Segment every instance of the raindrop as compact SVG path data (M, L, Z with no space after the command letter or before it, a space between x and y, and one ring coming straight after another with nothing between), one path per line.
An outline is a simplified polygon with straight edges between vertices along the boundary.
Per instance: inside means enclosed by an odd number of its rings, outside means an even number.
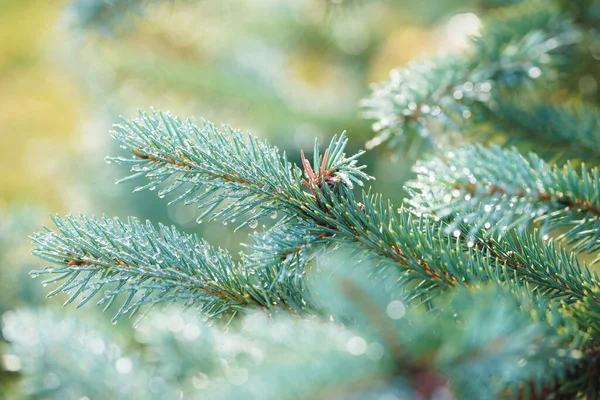
M252 229L253 229L257 228L258 224L258 221L255 219L253 219L248 222L248 226Z
M276 219L278 215L277 211L273 211L270 215L271 219Z

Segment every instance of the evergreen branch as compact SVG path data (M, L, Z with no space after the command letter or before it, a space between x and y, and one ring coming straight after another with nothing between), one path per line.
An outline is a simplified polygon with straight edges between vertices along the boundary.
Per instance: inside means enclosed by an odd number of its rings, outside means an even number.
M591 390L596 384L590 382L598 378L597 370L593 368L593 343L588 340L587 335L581 333L573 322L564 316L564 311L529 291L524 287L500 288L492 286L482 290L463 291L453 299L452 309L469 310L459 317L464 324L454 339L448 342L445 355L456 355L457 359L447 358L449 369L461 362L465 365L454 380L454 385L465 398L481 398L482 393L490 393L489 398L547 399L553 395L559 398L571 398L582 391ZM489 336L485 333L477 332L482 327L481 323L495 326L483 330L497 330L496 335ZM501 308L488 318L482 315L497 307ZM518 343L528 338L530 343L520 349ZM469 350L458 350L463 342L467 347L474 346ZM507 327L503 327L509 319L517 319ZM498 368L496 373L488 375L489 370ZM450 316L445 309L442 316ZM519 358L524 354L528 354L527 358ZM516 329L513 323L520 327ZM547 369L552 364L552 370Z
M142 305L168 301L183 301L189 306L196 306L209 315L218 315L229 310L250 306L275 307L297 310L301 288L294 285L288 277L276 281L273 270L269 269L251 273L233 261L228 253L223 250L214 248L194 235L185 235L172 228L160 225L158 231L149 223L143 225L131 217L126 225L118 220L100 220L69 216L65 219L58 217L53 218L57 231L48 230L34 236L33 254L57 266L49 266L42 270L32 272L32 276L47 274L56 275L43 283L61 282L59 286L51 292L49 297L61 292L69 293L74 291L64 305L79 299L78 308L99 294L100 298L98 304L106 304L105 309L121 294L127 296L113 319L113 323L123 314L134 314ZM271 290L265 291L264 286L270 286Z
M392 212L373 211L372 206L366 206L367 223L353 225L360 227L359 235L353 239L364 247L369 247L372 254L386 265L400 273L405 284L412 282L410 298L418 297L426 299L434 297L436 292L456 287L474 287L481 283L492 282L499 284L525 282L549 298L564 300L568 305L590 296L600 305L600 280L595 272L591 272L587 266L579 262L574 254L544 238L539 232L530 233L518 231L498 237L469 236L467 224L461 224L460 229L448 230L448 225L423 217L415 220L406 210L399 210L399 216ZM333 236L330 240L344 242L339 236Z
M139 118L116 126L112 136L133 154L132 158L117 157L108 160L132 165L134 174L120 182L144 176L151 180L146 186L137 187L135 191L151 189L171 178L175 181L158 193L161 198L181 187L186 190L169 204L183 201L187 204L197 204L205 209L199 220L217 210L210 218L231 221L256 209L261 210L239 226L250 224L257 218L283 210L290 214L301 213L304 207L314 202L315 197L312 188L320 186L322 178L328 185L335 186L338 182L348 186L372 178L362 172L363 166L355 166L361 152L347 158L344 151L347 141L345 134L334 137L322 157L316 143L314 163L317 173L313 172L308 161L304 160L305 173L310 182L305 181L312 193L302 190L300 169L289 162L285 155L280 155L278 149L250 135L245 136L241 131L225 128L220 131L212 124L205 122L199 127L194 120L181 121L167 113L140 113ZM228 204L218 208L227 200Z
M321 244L326 244L329 240L318 226L309 221L294 219L281 221L264 233L255 233L250 236L252 243L243 245L250 251L244 254L244 265L248 268L277 268L281 274L297 272L298 278L302 277L304 267L315 254L310 250Z
M450 235L445 226L428 218L414 220L405 210L398 214L391 204L385 204L381 196L364 193L361 202L356 201L348 183L340 185L339 173L334 173L336 164L328 164L341 154L339 143L334 140L322 157L315 148L314 170L303 155L305 178L301 181L297 171L293 182L286 182L285 190L268 192L269 196L282 203L277 208L294 217L286 217L273 228L263 234L253 236L250 254L244 255L244 265L235 267L231 266L220 279L224 284L217 289L227 294L227 274L241 274L245 277L242 285L227 301L238 301L237 306L256 304L267 307L274 303L299 311L313 308L308 300L302 297L301 284L306 265L312 256L311 245L321 243L336 243L354 248L367 250L386 265L392 266L403 275L404 283L414 282L411 297L431 298L435 289L447 289L457 286L470 286L487 281L500 282L512 281L514 275L548 293L571 302L580 299L585 288L559 276L567 270L574 273L581 270L566 253L555 257L554 267L537 268L552 262L553 249L544 248L544 253L526 255L526 259L536 256L534 264L524 268L506 254L519 252L519 258L523 252L514 246L493 252L472 241L462 240L462 232ZM180 150L153 150L148 147L131 161L145 163L144 168L166 168L165 175L182 168L206 184L221 188L231 183L232 178L219 178L219 176L236 177L237 181L224 196L240 199L235 191L248 190L243 182L262 181L257 172L232 168L236 161L226 164L206 155L208 161L192 163ZM151 141L159 149L177 140L160 137ZM247 276L257 270L262 276L258 288L250 283ZM244 159L243 147L232 145L239 152L226 159ZM588 288L597 288L597 278L589 276ZM295 196L306 202L299 206L292 200ZM248 222L252 228L258 223L252 217ZM257 160L261 159L260 151L252 153ZM153 133L144 131L144 137L152 138ZM197 145L203 151L210 151L210 147ZM254 191L258 185L247 185ZM302 184L311 192L302 191ZM269 182L276 182L277 174ZM185 182L190 182L193 178L188 176ZM212 172L218 169L220 176ZM210 162L216 162L216 168ZM249 292L247 298L242 295Z
M457 229L425 217L414 219L406 209L396 212L390 204L385 206L380 196L364 194L362 208L357 207L351 192L334 200L326 207L330 214L329 225L337 229L330 239L343 245L352 245L369 250L369 254L401 274L404 285L412 282L409 298L429 299L438 291L462 286L473 287L481 283L494 282L499 284L525 282L551 298L561 299L570 304L582 299L590 293L600 305L600 281L595 273L590 272L586 265L581 265L573 254L547 240L538 231L531 234L519 231L499 237L483 237L469 233L469 225L463 223Z
M523 228L532 221L544 220L543 233L549 228L564 226L570 227L562 236L579 251L594 252L600 250L600 198L598 190L600 183L600 171L596 168L589 170L583 165L579 173L569 164L562 168L551 167L534 154L524 157L515 150L504 150L498 147L485 148L480 146L469 146L455 152L449 152L446 159L437 159L419 164L415 170L418 175L416 180L408 184L413 192L410 202L419 213L430 213L449 220L451 227L463 221L471 227L471 234L482 229L494 233L500 233L511 227Z
M367 266L358 267L349 273L345 265L338 265L333 272L328 272L324 279L312 281L318 287L312 291L322 296L317 298L335 318L355 320L364 333L362 337L374 338L385 347L395 366L394 373L405 377L413 385L419 382L419 376L411 374L419 371L430 379L437 376L435 387L431 381L428 389L440 389L447 385L458 398L472 399L509 397L525 386L523 395L539 396L523 398L542 398L542 393L574 394L590 385L576 378L579 373L592 380L597 378L597 371L590 367L594 360L583 352L592 349L586 335L582 335L574 324L557 307L531 292L525 285L517 285L509 289L494 285L459 290L434 300L427 308L411 308L404 317L402 302L390 299L386 287L394 284L394 275L379 280L370 273ZM550 358L562 365L549 374L547 366Z
M153 188L174 174L179 174L175 183L160 191L158 195L163 196L180 186L187 187L184 193L172 202L188 199L187 203L203 203L206 208L201 219L225 200L234 199L224 210L215 214L214 219L230 213L224 220L236 218L250 210L260 209L241 225L256 226L258 216L281 211L309 225L297 227L298 235L289 242L281 237L285 229L291 232L288 224L270 232L253 247L259 254L245 256L249 266L258 265L258 261L265 261L265 256L271 260L267 267L278 265L282 260L279 254L293 255L289 260L294 260L303 245L324 236L335 236L336 240L356 242L395 262L412 265L425 277L432 277L444 284L461 278L435 269L407 256L394 244L401 241L401 237L394 240L394 233L383 241L380 232L386 226L398 226L392 206L384 206L381 196L363 195L363 204L355 202L351 189L353 181L362 185L362 179L370 179L355 164L359 153L347 159L343 151L347 140L343 134L339 139L334 137L322 156L315 144L313 165L302 155L305 179L301 178L301 170L293 166L273 148L250 136L246 139L239 131L227 130L217 131L213 125L205 123L199 129L193 121L182 122L162 113L141 114L139 120L129 121L115 128L113 135L123 146L134 154L133 159L117 158L117 162L134 164L132 170L136 173L125 180L145 175L151 182L139 189ZM272 241L275 235L275 247L266 241ZM215 197L206 201L207 193ZM200 191L205 185L208 191Z
M527 105L532 102L522 99L515 101L508 101L500 100L495 108L488 116L490 121L495 121L498 129L508 132L509 142L525 140L533 142L538 146L542 143L550 145L556 150L562 152L568 151L569 156L583 157L592 162L600 158L600 112L592 104L578 103L563 105L555 105L547 103L539 103L532 107Z
M161 375L166 381L159 396L165 396L166 390L179 385L184 393L192 397L210 393L211 398L278 399L310 399L345 395L368 399L391 393L425 397L450 391L459 398L470 399L514 397L515 390L526 398L541 398L542 393L554 393L565 396L593 389L597 381L597 371L592 368L595 354L581 335L558 310L523 287L508 290L493 286L459 291L436 301L431 308L422 307L405 310L400 301L390 299L386 287L396 281L392 275L373 282L367 264L348 271L347 260L340 260L337 270L324 269L314 282L322 286L320 304L338 318L350 312L360 323L348 329L337 323L275 315L271 318L263 314L246 316L239 327L228 333L199 326L195 320L183 319L184 329L172 329L160 315L139 333L150 334L149 353L153 365L169 368L174 352L186 352L198 358L184 358L194 366L187 375L174 374L176 370ZM26 362L25 377L35 377L40 365L62 365L53 370L61 380L84 391L74 390L77 395L90 395L98 385L86 383L98 374L81 374L77 364L97 349L97 336L93 332L84 336L54 328L54 321L34 315L30 319L8 320L4 331L11 344L11 352ZM146 382L146 374L133 367L124 387ZM115 360L107 359L112 365L103 365L104 358L93 359L104 375L115 370ZM38 337L50 351L39 352L29 345L31 337ZM67 398L71 388L61 385L52 393L57 398ZM35 388L42 386L40 381L25 381ZM77 320L68 320L70 328L77 327ZM168 318L180 319L171 313ZM168 340L171 347L162 346ZM119 385L120 379L110 380Z
M596 304L600 306L600 280L596 272L589 269L587 265L580 263L575 254L566 250L551 240L544 240L537 230L531 234L526 232L518 232L494 238L478 238L472 245L489 256L502 262L502 275L516 277L520 280L529 284L536 293L541 293L546 299L559 299L567 304L575 303L590 297ZM509 278L508 281L514 284L514 278Z
M437 290L463 286L472 287L485 282L516 283L516 279L529 284L550 298L562 299L569 303L579 301L591 292L600 297L600 281L595 273L591 273L587 266L580 264L575 256L552 242L544 240L538 232L531 234L519 232L499 238L478 237L473 239L463 236L464 226L449 233L447 225L424 217L416 220L405 210L396 211L391 204L385 205L379 195L363 194L362 203L356 203L351 190L336 197L326 189L323 195L328 198L323 209L315 210L313 222L320 225L321 235L327 235L327 241L352 248L368 250L368 254L401 274L404 285L413 282L409 297L431 298ZM282 254L275 247L262 248L262 254ZM290 248L295 250L300 247L294 244ZM312 227L313 232L318 232L320 228Z
M414 62L402 70L393 70L388 81L374 86L372 96L363 101L366 117L376 120L372 129L381 133L367 144L369 148L393 137L392 146L402 142L410 143L430 140L430 123L433 119L443 126L450 127L462 126L469 119L479 119L478 113L484 112L493 104L498 90L507 86L527 85L540 76L550 76L557 64L564 63L567 59L560 57L560 53L578 40L578 29L558 10L536 1L495 11L485 22L482 33L473 39L473 53L466 57L452 56L438 57L429 61Z

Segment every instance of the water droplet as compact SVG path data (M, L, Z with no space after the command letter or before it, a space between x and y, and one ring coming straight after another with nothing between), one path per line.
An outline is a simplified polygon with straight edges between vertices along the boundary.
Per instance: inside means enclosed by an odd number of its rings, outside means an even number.
M36 278L40 275L33 273L32 273L29 275L33 278Z
M461 231L457 229L453 231L453 236L458 238L459 236L460 238L461 232Z
M253 219L248 222L248 226L252 229L255 229L258 225L258 221L255 219Z
M153 186L149 187L149 190L152 191L156 189L156 186Z
M197 223L200 224L203 222L202 218L198 217L196 220Z
M271 219L276 219L278 215L277 211L273 211L270 215Z
M226 220L222 222L223 225L227 225L228 224L228 220L227 222Z
M112 325L116 325L117 324L117 320L114 320L109 323Z

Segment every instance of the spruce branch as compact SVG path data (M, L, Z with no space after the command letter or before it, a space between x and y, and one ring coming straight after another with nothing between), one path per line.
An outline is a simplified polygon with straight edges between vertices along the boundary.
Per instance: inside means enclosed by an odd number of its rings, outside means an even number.
M400 273L402 282L411 290L408 298L431 298L441 291L457 287L475 287L483 283L491 282L501 285L526 283L549 299L557 299L572 304L591 296L600 305L600 278L585 265L579 262L575 255L551 240L547 240L538 230L531 233L521 231L489 237L479 234L470 237L469 225L461 223L460 228L448 231L448 224L425 217L415 218L405 209L400 209L398 215L379 212L371 214L373 222L356 241L370 248L370 254L387 266ZM344 244L343 240L336 235L330 239ZM384 214L383 220L376 218Z
M471 227L470 235L482 229L492 233L501 233L511 227L524 228L532 221L543 221L542 231L545 235L549 228L564 226L569 229L562 235L568 243L573 244L576 251L593 253L600 249L600 198L598 190L600 183L600 171L596 168L589 170L583 164L579 170L568 164L562 168L550 166L533 154L522 156L516 149L506 150L496 147L467 146L460 150L447 153L446 157L420 163L415 169L419 176L407 185L412 191L411 203L418 213L433 214L450 222L450 229L463 221Z
M507 281L514 285L518 279L529 284L536 293L541 293L546 299L558 299L567 304L577 303L589 297L598 305L600 305L600 279L595 271L591 271L587 265L581 263L574 253L568 251L558 244L551 240L544 240L538 230L531 233L521 231L499 237L490 238L480 237L467 245L471 244L490 257L503 262L502 274L508 277Z
M314 254L311 249L315 250L319 244L325 244L329 241L318 226L311 222L295 218L283 220L265 232L250 235L251 244L243 244L248 251L243 254L244 265L248 268L275 268L280 269L280 273L291 273L295 271L302 276L306 264L313 258Z
M265 197L273 199L273 206L296 219L282 222L264 234L252 236L251 254L243 255L246 268L273 268L278 278L270 282L269 291L279 278L289 275L296 280L303 275L305 266L312 254L306 249L313 244L331 242L367 250L385 264L392 265L404 274L405 282L414 282L415 288L414 296L431 296L427 292L435 288L443 289L480 282L511 280L513 274L548 291L557 290L556 296L573 300L572 293L581 294L583 289L579 287L558 289L556 278L562 274L565 267L557 263L552 275L531 266L525 269L519 268L509 259L503 259L498 256L459 239L454 235L450 235L447 228L427 218L414 220L405 209L399 213L379 195L364 192L360 202L356 200L349 183L343 184L341 171L345 157L339 158L344 147L335 138L322 156L316 146L312 165L302 154L305 179L300 179L299 169L295 168L294 179L280 180L282 190L262 193ZM178 149L168 148L151 156L135 154L133 162L143 162L152 167L173 168L179 173L178 163L184 164L186 173L202 176L204 185L215 185L215 181L224 181L218 188L230 183L230 178L223 179L219 176L239 177L245 182L263 182L259 171L249 172L250 168L237 168L235 162L225 163L211 156L204 164L197 163L192 170ZM172 137L163 135L158 120L153 120L153 130L136 130L136 141L146 140L159 149L179 141ZM243 186L235 186L223 195L238 198L237 191L256 190L257 185ZM537 266L548 262L554 250L545 248L546 254L536 254ZM245 154L239 151L234 155L226 156L226 160L239 159L238 164L243 165ZM201 141L189 149L210 149L205 141ZM507 263L510 270L509 276L497 276ZM288 163L271 160L276 171ZM188 176L179 182L194 183L191 188L196 191L196 182ZM211 162L216 162L219 173L202 175L206 171L214 171ZM263 156L258 152L253 152L254 164L258 164ZM561 260L572 266L572 260L564 254ZM263 151L267 157L274 152L263 146ZM144 146L134 144L136 153ZM215 138L224 133L212 131ZM276 183L277 175L267 180ZM120 141L131 140L128 136L123 136ZM172 132L187 131L180 127ZM591 278L590 288L597 284ZM255 227L256 219L251 219L251 225ZM516 249L506 249L517 255ZM513 167L520 171L520 167L513 163ZM191 189L187 189L184 194L188 195ZM239 145L234 149L244 149ZM470 161L474 157L464 157ZM150 185L158 184L151 180Z
M170 203L187 199L186 203L200 203L205 209L200 219L211 212L226 200L232 201L213 215L212 219L222 218L226 221L254 211L242 225L256 226L256 217L279 212L303 222L295 228L286 223L262 236L254 236L255 244L251 247L259 253L245 256L250 267L266 257L270 259L270 265L280 265L290 255L302 255L304 245L325 238L343 243L353 243L375 252L381 258L415 270L424 278L432 278L444 286L463 279L459 273L452 274L438 267L439 263L427 264L403 244L407 238L401 236L402 227L391 204L385 204L381 196L364 193L361 202L357 202L352 191L353 182L362 184L362 180L371 178L354 165L361 152L346 158L344 151L347 140L344 135L334 138L322 155L316 142L312 164L301 153L304 175L274 148L251 136L245 137L241 132L230 129L217 130L212 124L204 123L199 128L193 120L183 122L164 113L140 114L139 119L116 126L112 135L133 154L133 158L111 158L117 162L131 164L134 174L123 181L146 176L151 182L135 190L152 189L174 175L175 182L158 192L161 197L180 187L184 192ZM420 233L415 226L412 235ZM292 236L291 242L281 236Z
M596 163L600 156L600 111L591 104L581 103L575 103L560 105L533 101L535 106L531 106L531 99L524 98L515 100L500 99L493 111L488 113L487 118L494 123L497 129L508 133L508 143L522 142L535 143L538 149L540 142L549 145L554 153L561 152L567 156L585 159L587 162Z
M590 349L590 342L554 303L548 303L543 296L536 295L525 286L516 285L509 288L493 284L482 287L463 288L434 300L429 307L411 307L404 316L402 301L390 299L387 287L396 283L393 273L384 277L374 277L367 263L358 260L362 265L349 272L343 261L338 260L333 271L311 283L316 286L317 300L336 318L354 320L363 332L361 336L374 338L386 348L386 353L393 361L395 374L404 375L413 385L419 382L418 374L437 378L437 390L447 385L458 398L502 398L518 391L541 397L543 392L574 393L591 386L573 379L580 373L591 379L598 378L593 369L587 370L594 361L583 352ZM562 365L555 370L558 374L549 373L547 366L550 358Z
M65 305L72 303L79 298L78 308L96 296L100 298L98 304L105 304L105 310L120 295L125 296L122 304L113 319L114 323L122 314L133 314L143 305L161 302L182 301L188 306L196 306L209 315L215 316L227 311L250 306L266 307L283 307L291 310L300 309L298 297L302 290L286 276L278 280L272 268L250 272L234 261L226 251L211 246L194 235L182 234L175 229L160 225L158 230L148 222L144 225L132 217L126 224L117 219L94 219L56 216L52 218L57 231L49 229L33 236L35 255L53 264L40 271L33 271L32 276L50 274L54 276L43 283L61 283L48 296L53 296L60 292L71 293Z
M539 231L529 233L522 231L489 237L478 234L473 237L469 224L461 223L458 228L449 229L449 224L423 216L415 219L407 209L395 210L391 204L384 205L381 196L364 194L362 199L363 209L358 208L351 192L334 200L327 208L331 214L331 226L337 226L338 231L329 239L335 243L353 246L368 250L368 254L400 274L403 284L410 288L409 298L431 298L441 291L457 287L473 287L488 282L517 285L521 282L529 284L536 290L551 298L564 300L567 304L578 302L590 294L600 305L600 281L596 273L591 272L587 266L580 263L575 255L549 240Z
M497 244L492 248L483 240L475 242L460 230L449 232L447 225L427 217L415 218L406 210L398 211L378 194L364 193L358 203L343 170L353 172L355 157L347 159L343 153L345 138L335 139L322 156L316 146L313 165L302 155L306 180L301 178L300 169L289 164L285 158L277 166L277 159L271 159L272 172L268 179L263 169L252 168L269 157L278 153L252 137L240 144L241 137L233 131L194 131L194 124L174 125L179 122L164 115L154 114L164 120L147 119L145 123L154 129L125 130L119 139L133 149L134 158L118 160L134 164L135 176L149 175L152 186L165 175L180 174L177 178L185 190L183 197L195 195L203 185L221 190L208 208L225 199L233 199L238 204L235 217L259 207L254 198L249 202L247 193L261 195L272 203L257 214L281 210L286 216L267 232L253 235L241 265L233 263L228 255L225 261L225 270L213 277L212 272L222 261L200 266L194 264L203 280L192 282L191 293L172 292L169 298L183 297L212 314L250 305L282 307L300 312L314 309L302 288L305 267L314 255L315 245L330 243L365 251L376 258L382 265L400 272L403 282L411 287L410 298L430 299L438 291L460 286L473 286L483 282L514 282L516 277L570 303L581 299L586 290L596 290L598 280L565 253L554 256L555 248L543 247L543 252L533 254L511 242ZM66 282L54 292L78 286L82 279L74 284L70 274L82 268L81 263L94 273L97 261L87 265L73 255L86 256L86 251L66 252L50 261L65 264L54 272L65 273ZM113 295L129 290L132 300L137 288L132 289L122 264L131 265L117 256L118 248L106 257L96 256L96 260L112 260L107 266L123 284ZM190 276L151 275L144 271L136 271L143 282L151 278L152 287L161 287L160 280L164 277L169 288L187 280ZM565 272L589 277L580 284L562 276ZM174 239L170 249L175 255L188 250ZM87 226L74 233L82 237L98 229ZM177 132L191 132L199 138L196 144ZM45 243L45 256L57 242ZM245 224L256 227L255 213ZM177 269L178 259L174 258L168 267ZM225 149L227 157L216 155L218 149ZM271 183L265 190L258 184L264 181ZM213 278L218 282L208 286L205 281ZM271 190L280 182L282 190ZM127 301L119 314L128 310ZM112 230L108 229L103 235L110 237ZM520 240L539 241L520 236ZM522 170L519 165L512 163L512 167ZM476 163L476 157L466 157ZM527 260L527 267L519 265ZM171 136L166 134L170 125Z
M592 391L597 381L597 370L592 369L595 353L585 338L555 305L534 294L525 287L502 288L494 285L458 291L435 300L429 307L404 308L403 304L386 290L398 280L392 275L372 276L373 267L364 263L348 270L348 259L339 259L315 277L311 290L319 295L316 300L337 319L354 319L357 323L347 327L335 322L277 314L271 317L261 314L245 316L240 326L227 333L200 326L196 319L181 318L172 312L144 322L149 354L153 364L167 370L173 362L173 352L187 352L183 360L194 368L160 374L166 381L163 388L177 387L190 396L209 395L213 398L312 399L323 395L352 396L369 399L388 394L429 396L444 393L467 399L480 399L483 393L491 398L515 398L517 393L525 398L541 398L545 392L565 396ZM72 340L46 318L34 317L17 322L10 320L5 328L11 345L10 352L27 362L25 377L35 376L41 365L54 365L66 355L75 355L74 362L67 362L55 371L61 379L70 375L69 385L89 389L97 386L85 386L90 374L75 374L71 370L97 342L95 334ZM39 337L52 351L27 353L29 337L22 332ZM133 368L127 385L145 381L146 375ZM186 328L171 331L164 318L181 320ZM70 392L61 384L54 393L63 399ZM105 373L114 370L113 364L103 369ZM77 321L71 319L68 323L77 326ZM103 357L95 365L103 366ZM44 333L50 326L51 335Z
M367 147L373 147L391 138L393 145L429 142L431 138L430 122L435 121L443 127L454 128L465 125L468 121L481 119L481 114L487 115L487 110L492 107L501 88L529 85L537 78L551 76L558 67L568 61L563 52L578 40L578 28L562 13L553 7L534 1L492 12L483 22L483 29L480 35L473 38L471 53L466 56L444 56L429 60L414 62L403 69L393 70L388 81L374 86L371 96L363 101L364 113L367 118L376 120L372 128L380 134L367 143Z
M116 157L108 160L132 165L133 174L119 182L146 176L151 182L135 190L153 189L170 178L174 181L158 192L161 198L181 187L186 190L169 203L171 204L183 201L187 204L196 204L204 209L199 220L216 211L210 218L231 221L245 215L251 210L259 210L238 227L238 229L264 216L282 211L292 215L300 213L315 201L315 192L308 193L302 189L301 180L302 171L287 160L285 154L281 155L278 149L250 135L245 135L240 131L224 127L219 131L213 124L203 121L200 126L193 120L182 121L166 113L153 112L149 114L141 112L138 119L124 120L123 124L115 126L113 136L126 149L132 153L132 158ZM350 186L372 178L362 172L363 166L355 166L362 151L348 158L343 151L347 142L345 133L338 137L334 136L324 156L320 156L318 144L315 144L314 167L327 174L328 184L341 183ZM304 165L307 176L311 180L307 166L311 165L305 159ZM311 182L316 185L320 184L316 180Z

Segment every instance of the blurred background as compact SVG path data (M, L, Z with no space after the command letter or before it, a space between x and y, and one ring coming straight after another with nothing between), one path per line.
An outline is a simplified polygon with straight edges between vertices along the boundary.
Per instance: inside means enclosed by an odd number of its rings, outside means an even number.
M311 150L315 138L325 142L346 129L350 138L350 154L358 150L372 137L371 122L361 118L359 100L369 94L369 84L386 78L390 69L438 52L459 52L464 50L468 35L478 32L479 14L499 1L489 0L405 0L387 1L281 0L175 1L151 2L142 14L123 15L123 21L103 20L94 6L98 1L79 2L36 0L0 0L0 221L0 314L9 315L10 310L42 303L58 307L67 297L44 301L46 289L28 276L29 271L42 266L30 253L29 234L49 224L48 214L65 213L126 217L131 216L177 226L237 253L248 232L232 233L233 228L214 223L198 225L195 221L199 211L191 207L168 206L153 193L132 193L133 185L114 185L114 181L128 172L104 161L104 156L121 154L108 133L120 115L132 117L138 109L170 110L182 119L191 116L228 124L265 138L287 152L290 158L298 162L300 149ZM362 158L370 173L378 178L373 186L399 204L404 195L401 184L409 178L412 159L379 147ZM5 362L5 371L0 376L0 392L11 385L18 368ZM96 307L69 311L79 318L106 319ZM120 323L117 328L127 338L128 323Z

